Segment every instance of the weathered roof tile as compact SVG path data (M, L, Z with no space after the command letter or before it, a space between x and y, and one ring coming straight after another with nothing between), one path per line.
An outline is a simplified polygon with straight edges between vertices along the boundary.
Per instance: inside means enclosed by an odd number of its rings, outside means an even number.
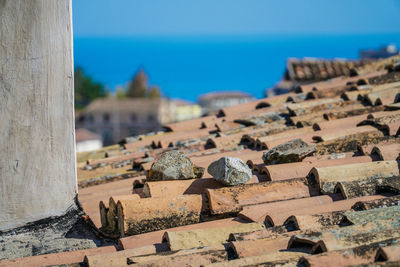
M326 167L314 168L310 171L309 175L310 179L315 181L320 187L321 193L333 193L335 186L338 182L346 182L363 180L369 182L376 178L380 178L391 177L400 175L399 166L397 161L381 161L377 162L373 162L353 164L338 166Z
M293 179L282 181L240 185L230 187L226 187L218 189L207 189L207 193L210 204L210 209L212 214L226 214L239 212L243 206L282 200L309 197L313 192L312 188L309 187L306 180L300 178L298 179Z

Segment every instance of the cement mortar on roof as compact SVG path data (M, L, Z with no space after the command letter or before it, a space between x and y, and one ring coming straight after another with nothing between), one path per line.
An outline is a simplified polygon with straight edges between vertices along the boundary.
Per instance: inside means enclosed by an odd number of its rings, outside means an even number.
M93 228L84 218L84 212L75 205L62 216L48 218L28 224L22 227L14 229L4 233L0 233L0 261L4 259L8 259L54 253L93 248L100 246L116 245L113 240L100 237L93 229Z
M46 217L63 215L74 203L74 198L77 192L75 160L72 45L71 0L50 1L42 0L1 0L0 5L0 110L1 117L0 124L0 231L11 229Z

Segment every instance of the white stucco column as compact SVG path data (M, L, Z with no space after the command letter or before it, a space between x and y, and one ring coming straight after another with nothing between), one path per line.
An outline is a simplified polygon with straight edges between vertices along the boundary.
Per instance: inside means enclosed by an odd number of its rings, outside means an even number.
M74 198L77 192L75 157L73 89L73 65L71 0L0 0L0 230L8 230L46 217L63 215L70 207L75 207Z

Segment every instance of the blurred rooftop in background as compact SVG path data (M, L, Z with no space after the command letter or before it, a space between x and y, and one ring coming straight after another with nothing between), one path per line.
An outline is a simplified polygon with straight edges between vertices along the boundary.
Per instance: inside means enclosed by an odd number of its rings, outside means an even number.
M73 9L75 66L80 68L76 74L81 85L76 104L81 109L77 116L77 127L84 127L100 135L106 144L115 143L125 136L159 131L165 123L180 121L208 114L214 114L224 107L247 102L253 99L285 93L297 86L349 74L350 69L370 60L387 57L398 53L395 47L400 45L400 28L397 22L400 6L399 1L393 0L384 2L355 0L321 1L314 0L303 2L293 0L273 1L254 0L244 1L194 1L174 0L168 1L120 0L111 2L106 0L74 1ZM140 90L132 94L132 86Z

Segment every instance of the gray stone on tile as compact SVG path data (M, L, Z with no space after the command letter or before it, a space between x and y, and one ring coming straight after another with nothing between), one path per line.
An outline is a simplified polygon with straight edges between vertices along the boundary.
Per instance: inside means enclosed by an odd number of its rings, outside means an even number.
M182 152L177 150L172 150L170 151L166 151L161 154L160 158L153 163L148 173L147 178L148 181L177 180L182 179L187 179L200 178L198 174L194 172L194 166L189 157Z
M283 144L277 146L271 149L266 152L264 152L262 158L265 164L269 165L285 163L298 162L302 161L306 157L312 155L316 150L316 145L309 145L301 139L296 139L287 142Z
M245 183L251 179L252 173L250 169L241 159L232 157L223 157L218 160L211 163L208 168L208 172L213 176L215 180L225 185L236 185Z

